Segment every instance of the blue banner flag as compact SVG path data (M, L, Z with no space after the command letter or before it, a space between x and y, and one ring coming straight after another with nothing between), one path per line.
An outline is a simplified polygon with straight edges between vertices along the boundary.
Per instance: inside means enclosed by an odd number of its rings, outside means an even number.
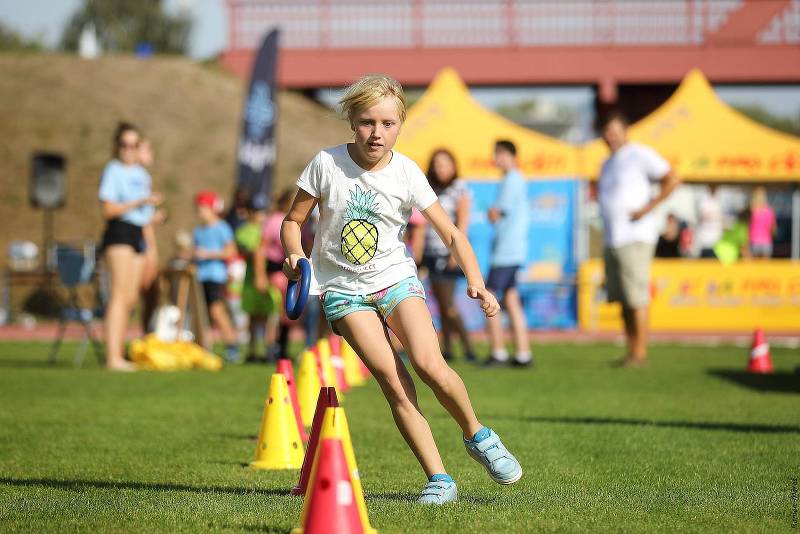
M276 84L276 69L279 34L278 30L274 30L266 36L255 60L243 113L243 125L238 148L238 185L248 190L252 195L263 194L269 199L271 195L273 168L276 159L275 124L277 119Z

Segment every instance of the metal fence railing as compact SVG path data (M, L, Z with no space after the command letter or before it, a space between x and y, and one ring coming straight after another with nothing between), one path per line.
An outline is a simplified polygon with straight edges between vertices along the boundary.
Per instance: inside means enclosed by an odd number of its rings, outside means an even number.
M579 46L697 45L723 25L731 13L744 5L744 0L387 0L379 2L363 0L227 0L229 11L229 50L254 49L266 31L276 26L283 30L282 47L293 49L364 48L426 48ZM793 6L780 16L780 28L761 40L782 40L797 34L800 3L795 0Z

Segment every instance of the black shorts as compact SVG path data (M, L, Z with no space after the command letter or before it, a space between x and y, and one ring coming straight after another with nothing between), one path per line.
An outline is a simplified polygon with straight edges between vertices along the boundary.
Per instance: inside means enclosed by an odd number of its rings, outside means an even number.
M503 297L509 289L516 287L516 276L519 266L499 266L495 267L491 267L486 283L486 287L499 297Z
M108 220L102 239L101 249L104 250L108 247L114 245L126 245L132 247L137 254L142 254L145 250L145 246L142 227L117 219Z
M431 281L444 280L454 280L462 276L462 272L458 266L452 268L448 268L449 256L423 256L422 263L428 270Z
M202 286L207 306L211 306L212 303L223 300L224 294L224 284L220 283L212 282L202 282Z
M267 262L266 269L269 274L276 272L281 272L283 269L283 262L275 262L271 260L267 260Z

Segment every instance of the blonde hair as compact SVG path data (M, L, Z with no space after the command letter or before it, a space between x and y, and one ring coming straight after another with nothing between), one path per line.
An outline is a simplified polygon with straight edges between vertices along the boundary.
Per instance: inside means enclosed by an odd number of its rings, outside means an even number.
M402 86L396 79L384 74L370 74L364 76L346 88L344 93L339 102L341 116L352 124L354 115L375 105L385 97L394 97L401 124L406 118L406 100Z

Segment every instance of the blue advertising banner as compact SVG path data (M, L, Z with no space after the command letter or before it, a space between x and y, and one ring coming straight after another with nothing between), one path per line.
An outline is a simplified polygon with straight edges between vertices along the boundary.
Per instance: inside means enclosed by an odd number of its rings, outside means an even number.
M527 181L527 197L529 208L529 227L527 263L520 274L519 281L546 281L551 282L560 280L563 274L573 275L576 271L574 251L574 228L575 204L578 187L578 180L560 180L540 181ZM472 210L470 222L469 236L481 264L483 272L488 272L490 255L494 237L494 230L487 218L487 212L496 199L499 189L499 182L469 182L473 196Z
M276 72L279 32L275 29L266 36L255 60L243 113L243 125L238 148L238 185L245 188L252 194L263 193L269 198L271 194L273 167L276 159L275 124L277 118L276 87Z
M578 179L527 182L527 199L529 207L529 221L527 261L518 274L519 289L523 300L529 328L571 328L577 325L577 309L574 279L577 267L575 253L576 226L575 222L579 185ZM473 197L470 219L469 238L478 258L484 277L488 274L490 258L494 237L494 228L487 218L487 211L493 205L499 190L499 182L469 182ZM468 330L475 330L483 327L483 316L478 306L465 295L466 286L463 280L457 285L456 303ZM438 314L435 299L428 299L433 313Z

